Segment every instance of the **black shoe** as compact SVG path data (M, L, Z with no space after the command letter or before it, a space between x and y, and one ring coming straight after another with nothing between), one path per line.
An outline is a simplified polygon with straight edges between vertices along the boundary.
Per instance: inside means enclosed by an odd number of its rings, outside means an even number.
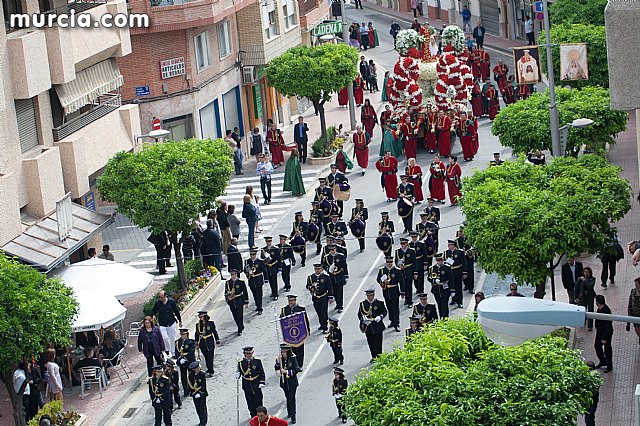
M181 409L182 407L182 405L178 405L177 408L177 409Z
M603 282L602 284L601 282L601 287L606 288L607 286L607 284Z
M237 334L237 336L242 336L242 331L238 331Z
M257 314L260 315L264 314L263 313L263 310L258 310Z
M360 249L360 253L363 253L364 251L364 249Z
M604 366L603 362L600 362L593 368L598 369Z
M292 424L296 424L296 419L294 418L292 418L290 423Z
M607 373L612 371L612 367L607 367L604 371L604 373Z
M464 308L463 307L463 305L459 303L458 302L457 307L460 309Z
M456 304L456 302L452 301L448 304L451 306L457 305Z
M395 333L396 332L400 332L400 328L398 326L394 326Z
M212 370L211 372L207 372L207 377L213 377L214 373Z
M339 361L338 360L334 360L333 362L333 366L334 365L338 364Z
M323 329L321 330L323 335L324 333L325 335L328 334L328 330L327 329Z
M342 359L339 363L339 365L343 365L344 363L344 362Z
M305 267L305 262L302 262L300 266L303 267Z
M337 309L338 314L339 313L342 313L344 311L342 310L344 309L341 308Z
M342 421L343 424L346 424L347 422L347 420L343 418Z

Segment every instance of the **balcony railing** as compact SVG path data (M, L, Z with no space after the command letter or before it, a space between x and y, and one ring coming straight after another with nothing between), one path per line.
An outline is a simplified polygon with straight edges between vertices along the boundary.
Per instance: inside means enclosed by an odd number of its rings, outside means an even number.
M88 10L98 6L106 4L108 0L71 0L73 1L68 1L66 5L63 5L54 9L52 9L42 12L45 14L51 14L53 13L58 15L70 13L72 10L76 13L81 13Z
M168 6L181 5L189 3L196 1L200 1L198 0L150 0L150 3L152 7L161 7Z
M100 97L94 105L92 109L79 116L74 118L58 127L52 129L53 135L54 142L60 141L81 129L103 117L121 106L121 98L120 94L108 94Z

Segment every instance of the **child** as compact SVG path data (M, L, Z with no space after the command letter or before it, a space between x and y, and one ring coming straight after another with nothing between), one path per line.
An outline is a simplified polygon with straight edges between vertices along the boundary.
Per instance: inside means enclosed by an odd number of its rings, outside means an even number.
M338 325L338 320L334 318L329 318L329 330L326 338L330 345L332 349L334 356L334 360L333 364L338 364L343 365L344 361L344 357L342 347L342 334L341 330Z
M348 383L344 376L344 370L338 367L334 367L334 377L332 389L332 393L334 398L335 398L339 416L341 419L343 424L347 422L346 414L343 411L342 402L342 398L348 386Z
M171 382L171 392L172 394L178 409L182 408L181 398L179 392L179 376L178 372L175 368L175 363L172 359L168 359L165 364L165 375Z

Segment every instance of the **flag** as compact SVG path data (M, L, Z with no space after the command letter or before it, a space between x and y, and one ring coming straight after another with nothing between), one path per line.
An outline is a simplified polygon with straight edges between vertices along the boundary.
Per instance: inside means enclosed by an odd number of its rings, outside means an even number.
M279 319L280 326L284 342L293 347L298 347L302 345L308 337L309 333L308 326L308 321L306 316L306 312L299 312L280 318Z

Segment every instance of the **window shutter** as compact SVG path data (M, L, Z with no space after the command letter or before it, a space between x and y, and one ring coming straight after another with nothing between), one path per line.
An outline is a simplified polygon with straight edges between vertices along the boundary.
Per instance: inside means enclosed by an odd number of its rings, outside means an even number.
M38 146L39 142L37 127L35 108L33 98L29 99L15 99L15 105L18 128L21 150L22 154Z

